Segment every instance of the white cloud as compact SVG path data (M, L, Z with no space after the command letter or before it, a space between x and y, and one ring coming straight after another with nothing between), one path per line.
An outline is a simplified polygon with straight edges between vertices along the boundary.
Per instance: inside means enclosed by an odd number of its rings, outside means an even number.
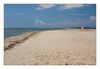
M68 14L70 15L81 16L87 15L88 14L83 14L79 13L81 14L77 13L78 14L74 13L72 14Z
M62 5L58 8L63 9L68 9L77 8L87 6L89 5L83 4L65 4L63 5Z
M17 15L21 15L30 14L32 13L24 12L16 12Z
M90 20L93 21L97 20L96 19L96 16L90 16Z
M50 4L41 4L35 9L38 10L39 10L51 8L55 6L56 5Z
M37 6L39 7L36 8L36 10L41 10L51 8L57 6L58 6L59 9L69 9L82 7L87 6L89 5L83 4L61 4L63 5L57 4L41 4Z
M39 26L49 26L50 24L43 21L44 20L37 19L34 21L34 25Z
M35 25L45 25L46 23L41 20L37 20L39 19L35 20Z

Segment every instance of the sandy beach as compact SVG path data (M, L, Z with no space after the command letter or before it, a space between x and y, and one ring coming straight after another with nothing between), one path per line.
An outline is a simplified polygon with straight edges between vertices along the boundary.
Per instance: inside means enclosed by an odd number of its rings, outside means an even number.
M64 30L57 30L43 31L39 33L35 34L28 35L28 38L24 39L24 40L25 41L15 42L16 40L19 41L19 37L22 40L21 38L27 37L25 36L21 36L16 38L12 41L10 40L10 44L9 44L8 40L5 40L5 44L4 59L4 64L7 65L95 65L96 63L96 30L94 29L86 30L88 29L82 29L84 30L78 29L68 29ZM18 44L13 44L13 43L14 42ZM12 42L12 46L11 44L11 41ZM10 46L12 47L9 47Z
M26 40L31 36L37 33L38 32L26 32L28 33L24 33L20 35L11 37L10 38L6 38L4 42L4 50L7 50L12 48L17 44L24 42Z

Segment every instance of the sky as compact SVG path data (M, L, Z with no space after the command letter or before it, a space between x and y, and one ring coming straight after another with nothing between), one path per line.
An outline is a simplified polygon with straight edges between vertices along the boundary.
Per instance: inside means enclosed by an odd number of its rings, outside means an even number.
M96 5L94 4L5 4L4 7L4 27L7 28L60 28L75 27L80 27L82 26L87 27L91 27L95 28L96 26Z

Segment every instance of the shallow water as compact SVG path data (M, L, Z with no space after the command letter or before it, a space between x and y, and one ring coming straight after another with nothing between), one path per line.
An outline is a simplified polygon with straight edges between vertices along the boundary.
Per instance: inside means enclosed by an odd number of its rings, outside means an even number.
M62 29L60 28L5 28L4 31L4 37L7 38L14 36L19 35L26 32L36 31L40 31L49 30Z

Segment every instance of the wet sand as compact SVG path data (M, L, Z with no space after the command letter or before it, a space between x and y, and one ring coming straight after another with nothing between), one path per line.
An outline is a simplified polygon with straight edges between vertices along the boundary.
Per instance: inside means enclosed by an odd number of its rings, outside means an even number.
M88 30L74 29L76 30L72 29L73 30L67 29L69 30L57 30L45 31L41 32L38 34L32 35L27 39L25 41L18 43L20 44L15 44L13 48L9 49L8 48L5 52L4 50L4 64L7 65L95 65L96 63L96 31L91 29L89 30Z

